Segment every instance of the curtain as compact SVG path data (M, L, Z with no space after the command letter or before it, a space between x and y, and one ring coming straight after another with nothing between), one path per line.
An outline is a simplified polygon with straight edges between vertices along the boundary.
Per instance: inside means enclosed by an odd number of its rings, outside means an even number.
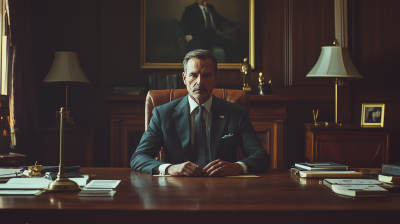
M8 0L9 8L9 35L11 48L10 51L11 69L9 69L11 73L10 100L10 119L11 139L15 152L27 154L29 159L30 150L28 150L32 147L33 137L33 130L37 127L37 123L38 116L36 92L33 72L31 31L30 0Z

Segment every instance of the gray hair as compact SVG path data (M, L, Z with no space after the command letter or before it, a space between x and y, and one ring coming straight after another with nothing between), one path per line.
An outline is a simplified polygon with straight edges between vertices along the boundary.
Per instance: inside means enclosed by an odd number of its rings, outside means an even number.
M196 58L200 60L205 60L211 58L213 62L214 66L214 76L217 72L217 61L215 57L210 51L201 49L198 49L188 52L184 58L183 62L184 70L185 74L187 74L187 65L188 61L192 58Z

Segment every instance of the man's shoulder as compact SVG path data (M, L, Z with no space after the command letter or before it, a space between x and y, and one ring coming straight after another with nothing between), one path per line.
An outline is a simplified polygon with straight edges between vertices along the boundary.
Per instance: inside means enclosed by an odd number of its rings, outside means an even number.
M215 96L214 95L213 101L213 105L214 103L218 104L220 108L224 108L226 111L234 113L235 112L240 112L247 109L242 106L237 104L220 98Z
M180 103L181 103L182 100L186 99L187 102L187 96L184 96L184 97L177 99L159 106L155 107L155 109L159 110L161 112L171 111L175 111L176 106Z
M196 3L189 5L185 7L185 10L191 10L199 8L198 4Z

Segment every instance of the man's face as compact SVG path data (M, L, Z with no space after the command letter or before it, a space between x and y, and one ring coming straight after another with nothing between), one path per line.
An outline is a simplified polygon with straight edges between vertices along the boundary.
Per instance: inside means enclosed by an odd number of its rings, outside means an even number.
M206 4L206 0L197 0L197 2L199 5L203 5L206 6L207 2Z
M214 74L214 65L212 59L201 60L196 58L190 58L187 64L187 75L184 71L182 74L184 82L190 95L198 104L202 104L208 100L211 96L215 85L217 82L218 74Z

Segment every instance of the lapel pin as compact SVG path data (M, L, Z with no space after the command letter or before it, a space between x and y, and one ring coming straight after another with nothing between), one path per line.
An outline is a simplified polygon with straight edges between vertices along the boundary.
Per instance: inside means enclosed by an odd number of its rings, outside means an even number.
M224 118L224 115L220 115L220 118Z

